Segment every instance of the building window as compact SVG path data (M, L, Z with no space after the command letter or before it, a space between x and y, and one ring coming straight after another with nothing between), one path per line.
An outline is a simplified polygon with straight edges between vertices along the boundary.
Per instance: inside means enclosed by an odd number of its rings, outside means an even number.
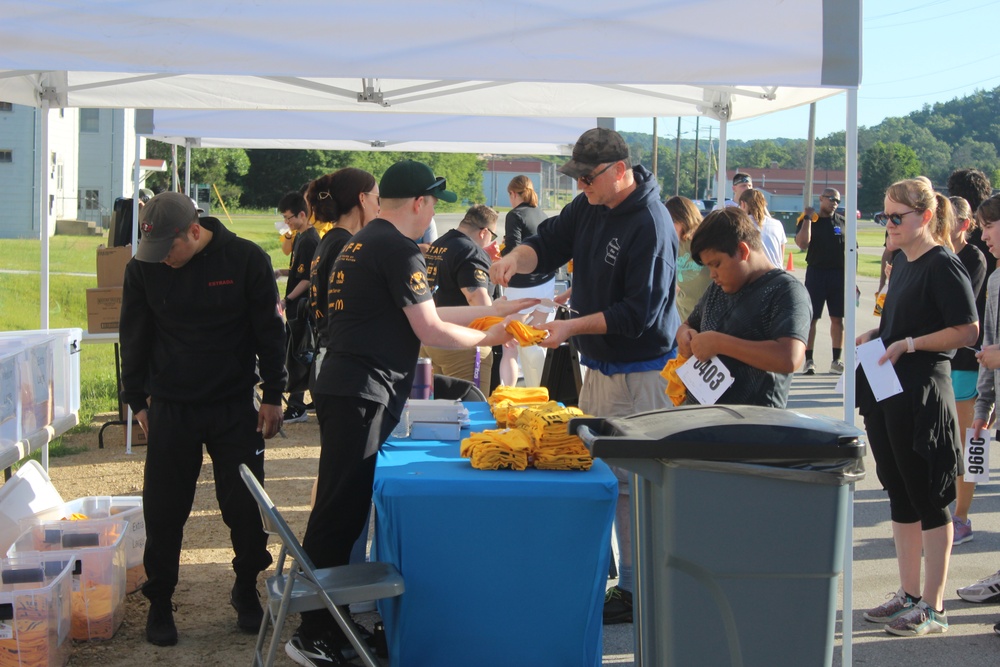
M12 150L0 150L0 163L13 163L12 154Z
M82 202L81 207L85 210L100 210L100 201L99 190L93 189L83 190L81 194Z
M64 167L62 164L58 164L56 170L56 186L57 190L62 191L64 188Z
M81 108L79 114L80 131L83 133L95 133L99 132L100 126L100 109L95 109Z
M0 112L13 112L13 104L8 102L0 102Z

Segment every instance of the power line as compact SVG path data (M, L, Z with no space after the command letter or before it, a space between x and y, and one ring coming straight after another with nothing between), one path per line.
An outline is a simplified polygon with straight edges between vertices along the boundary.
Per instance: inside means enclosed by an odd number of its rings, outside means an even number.
M967 67L988 60L1000 57L1000 52L966 63L961 64L933 72L928 72L910 77L888 81L870 83L866 85L875 86L889 85L918 79L923 79L950 71Z
M859 95L859 99L874 100L893 100L912 99L937 95L967 88L973 86L979 86L991 81L1000 80L1000 76L997 76L977 82L973 82L949 89L907 96L898 96L896 95L884 97L872 97Z
M906 22L879 26L871 26L866 29L870 30L880 30L905 26L930 21L935 21L955 16L964 13L977 10L994 5L1000 4L1000 0L993 0L993 1L974 7L967 8L950 12L946 15L937 15Z
M864 17L869 20L875 20L897 15L899 14L911 12L935 5L948 3L950 4L951 0L935 0L935 1L914 7L909 7L905 9L876 16Z

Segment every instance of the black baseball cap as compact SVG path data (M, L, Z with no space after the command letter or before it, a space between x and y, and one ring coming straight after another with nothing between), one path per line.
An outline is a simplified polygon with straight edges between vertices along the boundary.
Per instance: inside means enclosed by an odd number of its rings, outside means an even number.
M457 194L446 189L446 180L442 177L436 177L430 167L421 162L410 160L405 160L396 163L388 168L383 175L379 184L379 194L382 199L405 199L424 196L432 196L443 201L452 203L457 201Z

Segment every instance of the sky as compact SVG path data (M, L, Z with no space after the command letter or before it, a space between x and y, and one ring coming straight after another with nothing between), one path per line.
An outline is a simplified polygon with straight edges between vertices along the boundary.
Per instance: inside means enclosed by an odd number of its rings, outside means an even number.
M1000 0L864 0L863 7L862 81L858 94L858 125L871 127L892 116L904 116L929 104L946 101L972 93L978 89L992 89L1000 85L1000 35L996 32L1000 13ZM732 140L750 140L784 137L805 139L808 135L808 110L807 106L728 124L728 137ZM846 95L841 94L817 104L816 137L820 138L845 129ZM617 120L620 130L652 133L652 118ZM677 130L676 117L659 119L658 132L661 137L674 138ZM700 135L707 140L711 125L713 137L718 138L718 122L701 118ZM695 117L682 119L682 138L694 138Z

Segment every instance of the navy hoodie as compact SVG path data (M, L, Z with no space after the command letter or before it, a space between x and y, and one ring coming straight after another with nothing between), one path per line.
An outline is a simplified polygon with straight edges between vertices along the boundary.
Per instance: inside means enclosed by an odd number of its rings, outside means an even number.
M676 348L675 335L680 323L675 306L678 239L668 212L659 199L659 188L652 174L641 165L632 168L637 188L616 208L591 205L582 192L557 215L542 223L536 235L523 241L537 252L539 262L536 271L552 271L573 258L574 263L572 305L582 316L603 311L607 324L607 334L577 336L575 341L587 365L606 373L648 370L641 362L649 362L673 355Z

